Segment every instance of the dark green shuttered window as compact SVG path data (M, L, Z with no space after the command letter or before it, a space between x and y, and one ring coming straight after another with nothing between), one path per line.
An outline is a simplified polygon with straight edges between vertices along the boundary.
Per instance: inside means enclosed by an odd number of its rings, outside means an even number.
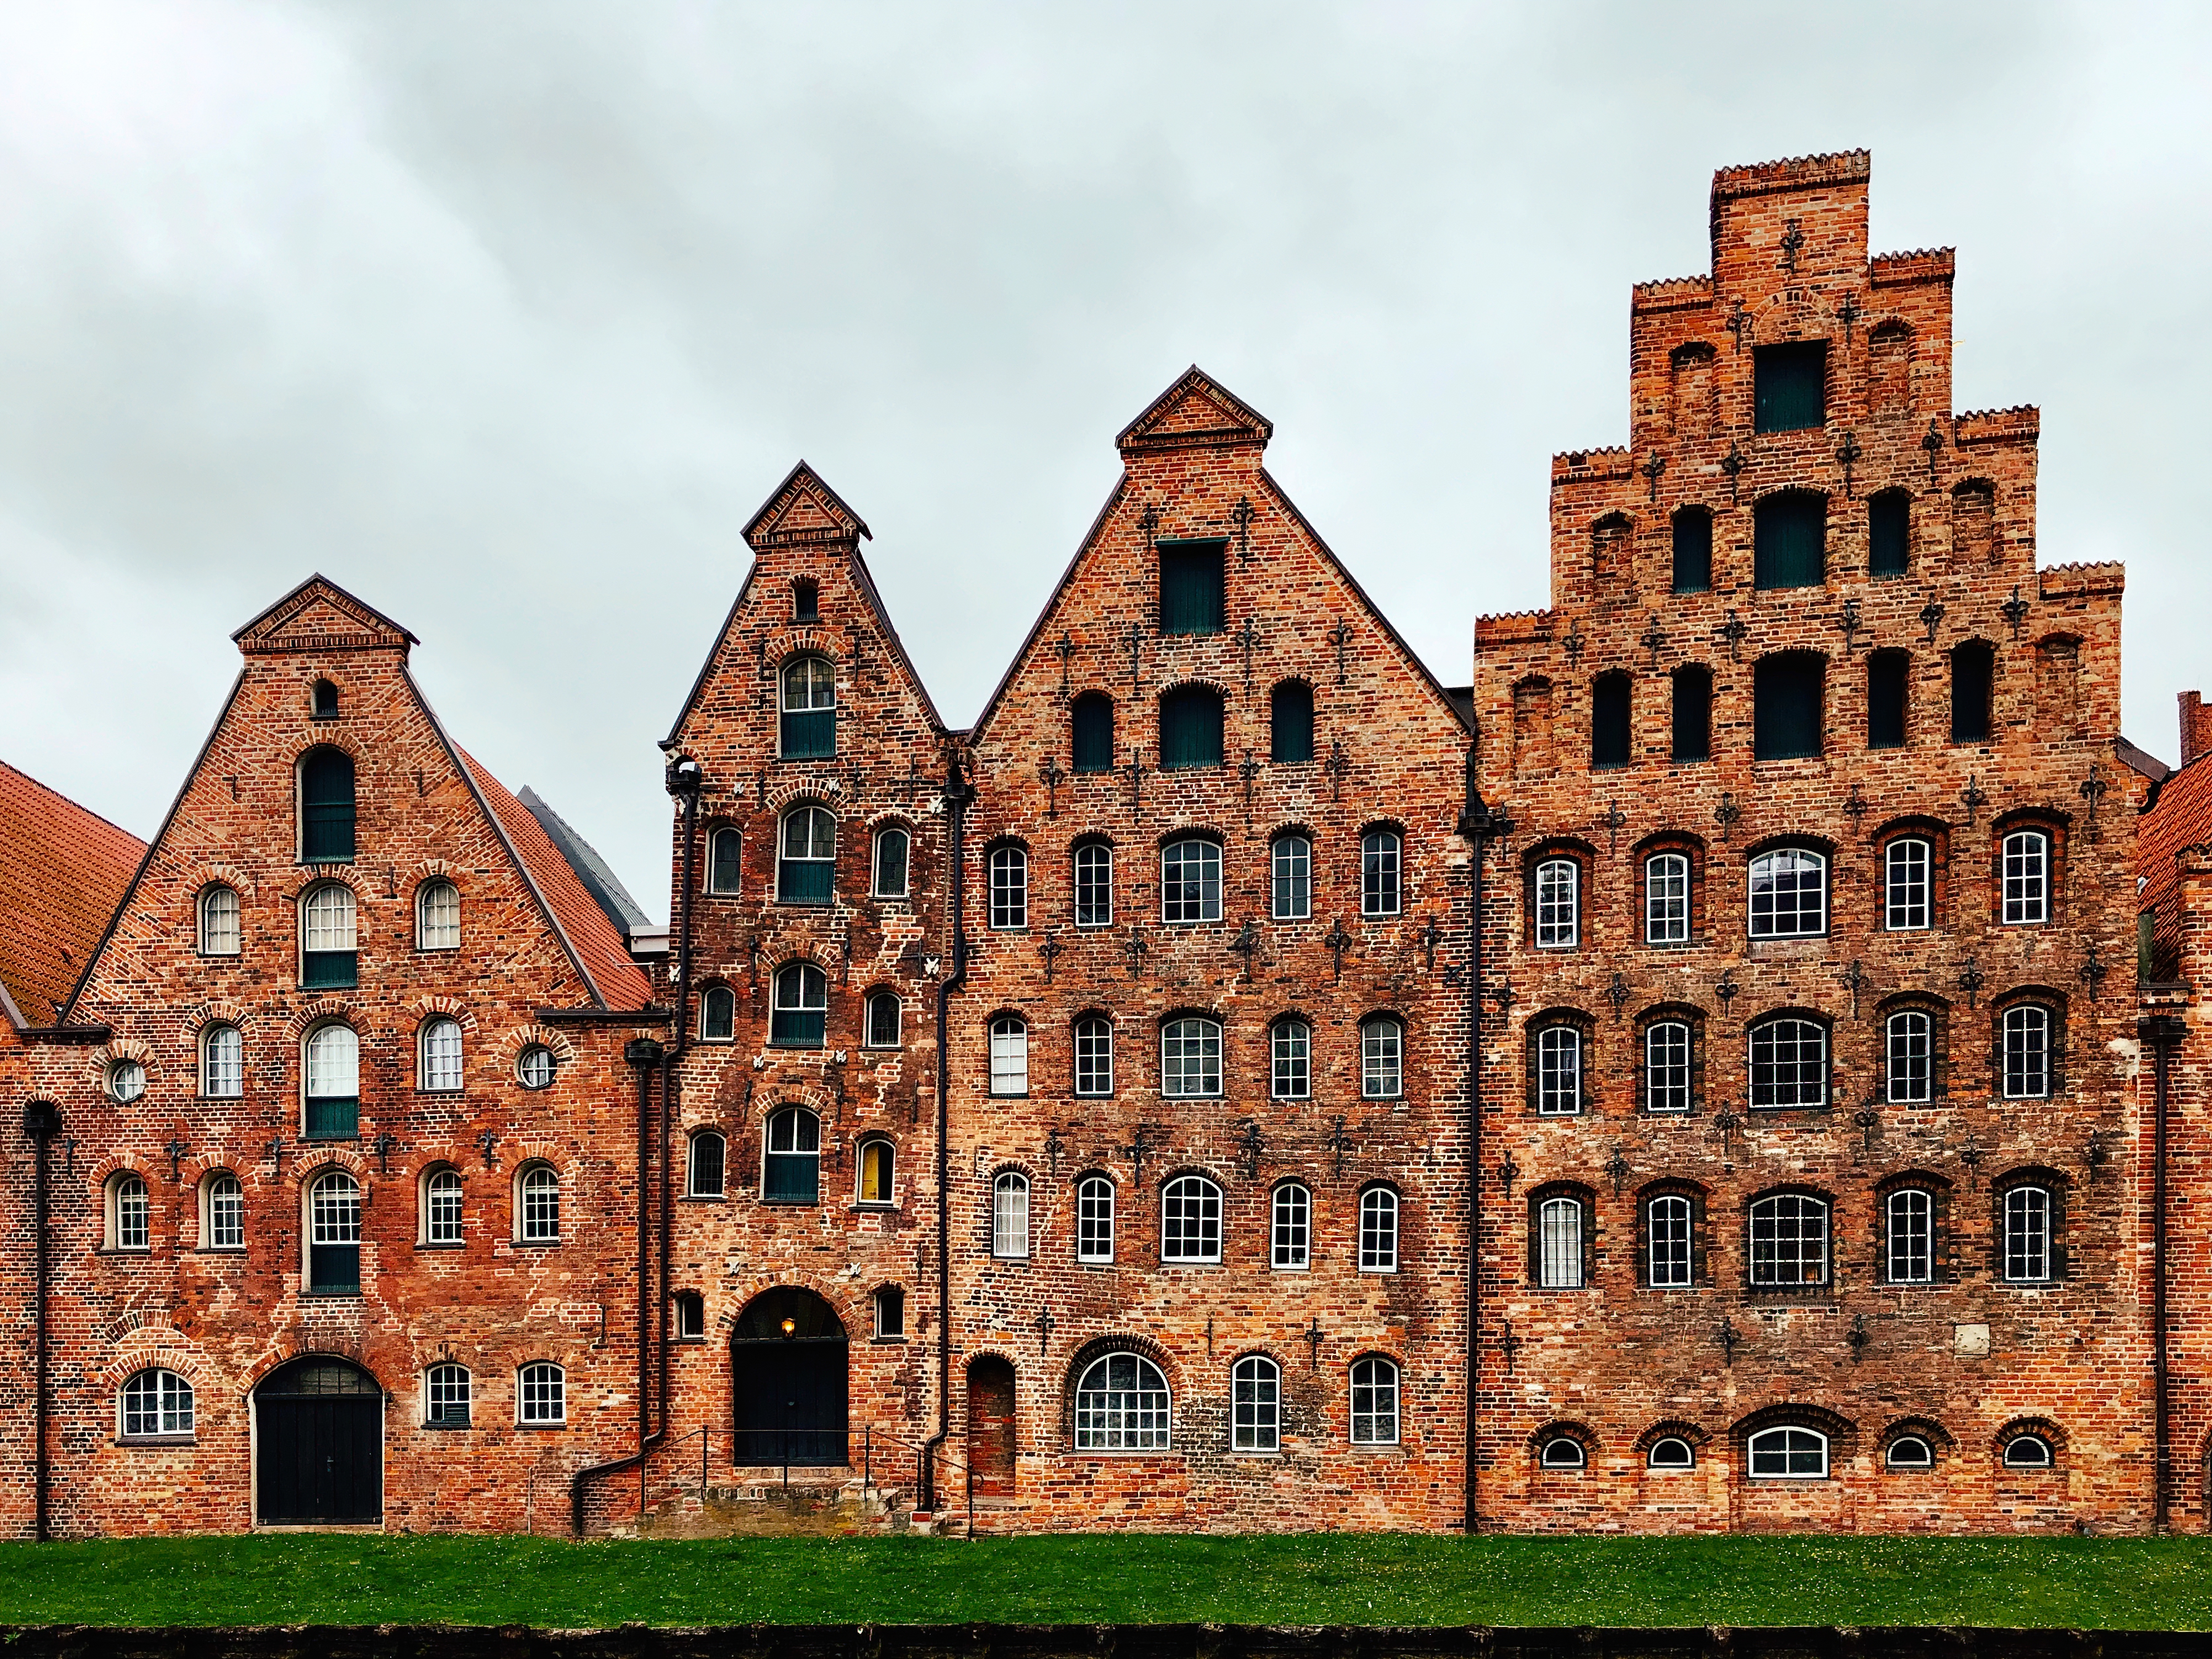
M308 752L301 767L302 861L349 863L356 854L355 763L349 756L334 748L318 748Z
M1755 429L1762 433L1815 428L1824 425L1826 342L1806 342L1760 347L1755 349Z
M1868 747L1874 749L1905 747L1907 740L1907 709L1909 655L1902 651L1885 651L1873 652L1868 660L1867 703L1868 708Z
M1678 593L1702 592L1711 590L1712 519L1709 511L1702 507L1686 507L1678 510L1672 520L1673 538L1672 590Z
M1110 772L1114 765L1114 705L1111 698L1102 692L1086 692L1075 698L1073 712L1073 765L1077 773Z
M1906 575L1909 564L1910 495L1902 489L1884 491L1872 497L1869 502L1869 575L1879 578Z
M781 677L782 705L780 733L780 755L786 759L829 758L836 755L835 676L832 665L825 658L802 657L786 665Z
M1273 687L1271 695L1271 760L1279 763L1300 763L1311 761L1314 754L1314 699L1311 687L1300 681L1284 681Z
M1822 751L1823 659L1812 653L1786 653L1766 658L1756 665L1754 675L1754 759L1768 760L1819 757Z
M1160 764L1164 769L1219 765L1223 760L1224 708L1220 694L1203 686L1183 686L1164 693L1160 701Z
M1162 543L1159 548L1161 632L1170 635L1217 634L1224 629L1225 605L1224 594L1225 542L1212 541L1200 543Z
M1759 590L1819 586L1825 581L1826 496L1812 491L1788 490L1771 495L1759 502L1754 511L1754 585Z
M1628 765L1632 757L1631 679L1626 672L1615 672L1600 675L1594 683L1592 700L1592 767L1606 768Z

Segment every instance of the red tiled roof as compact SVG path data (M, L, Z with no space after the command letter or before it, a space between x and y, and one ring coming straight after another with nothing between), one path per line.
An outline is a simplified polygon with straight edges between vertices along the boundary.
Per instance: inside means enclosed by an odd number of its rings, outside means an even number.
M0 979L23 1019L31 1025L51 1025L99 943L146 850L144 842L6 764L0 762Z
M2171 974L2180 941L2179 921L2174 899L2179 882L2175 855L2191 846L2212 843L2212 755L2208 753L2169 775L2159 787L2156 800L2137 825L2136 872L2142 883L2138 896L2139 910L2157 907L2154 933L2154 978Z
M606 1007L624 1010L644 1008L653 1001L652 988L645 974L630 958L623 940L532 813L472 757L463 752L461 757L562 930Z

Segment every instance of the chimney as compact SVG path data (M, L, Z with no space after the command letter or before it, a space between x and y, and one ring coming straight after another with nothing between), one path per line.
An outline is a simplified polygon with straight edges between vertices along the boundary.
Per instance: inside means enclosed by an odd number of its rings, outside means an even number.
M2179 716L2180 764L2185 766L2198 757L2212 750L2212 708L2205 706L2198 691L2191 690L2179 695Z

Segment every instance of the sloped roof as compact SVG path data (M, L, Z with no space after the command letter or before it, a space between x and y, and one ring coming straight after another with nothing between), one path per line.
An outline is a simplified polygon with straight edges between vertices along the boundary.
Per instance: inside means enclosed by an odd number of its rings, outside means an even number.
M2157 909L2154 930L2154 978L2171 973L2181 939L2180 919L2174 902L2179 886L2178 854L2192 846L2212 843L2212 754L2206 754L2174 770L2156 785L2154 798L2137 823L2136 871L2139 878L2138 910Z
M625 941L639 928L655 925L594 848L529 786L525 786L517 796L520 804L528 809Z
M420 641L408 629L319 574L314 574L232 634L233 641L248 655L382 647L404 649Z
M0 763L0 988L23 1025L52 1025L101 939L146 852L145 842L3 763Z
M1194 363L1117 435L1116 447L1124 455L1181 448L1253 445L1263 447L1272 436L1273 422L1228 391Z

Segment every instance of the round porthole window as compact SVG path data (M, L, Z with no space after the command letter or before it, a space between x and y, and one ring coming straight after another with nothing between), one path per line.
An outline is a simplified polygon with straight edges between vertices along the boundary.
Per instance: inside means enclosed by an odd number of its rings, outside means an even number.
M516 1071L519 1080L527 1088L537 1090L546 1088L554 1081L556 1067L555 1057L550 1048L541 1043L533 1043L525 1047L518 1057Z
M107 1084L112 1098L119 1103L128 1103L139 1098L145 1091L145 1071L140 1061L127 1059L115 1061L108 1069Z

